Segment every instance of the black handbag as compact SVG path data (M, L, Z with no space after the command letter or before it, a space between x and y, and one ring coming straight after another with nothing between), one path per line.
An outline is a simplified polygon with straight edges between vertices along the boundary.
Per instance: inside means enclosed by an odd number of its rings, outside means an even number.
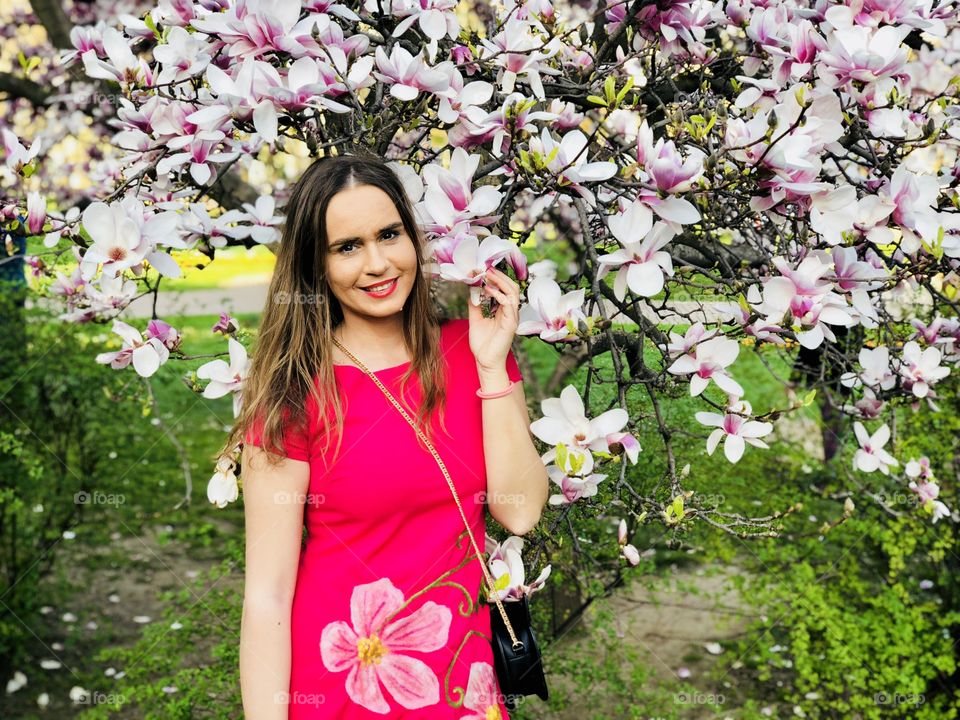
M335 338L334 343L360 368L372 378L388 399L404 417L429 449L441 470L452 493L488 586L488 598L493 598L498 610L490 613L491 621L492 646L495 670L505 706L510 710L514 709L519 699L527 695L536 695L545 700L549 699L540 651L533 632L527 597L517 601L501 601L494 588L495 584L471 531L455 488L442 460L432 444L407 413L375 375L370 371Z
M543 700L548 700L548 693L540 651L533 631L527 597L525 596L519 601L509 601L502 604L518 643L514 645L503 619L499 613L491 613L492 638L496 672L507 710L513 710L519 698L528 695L536 695Z

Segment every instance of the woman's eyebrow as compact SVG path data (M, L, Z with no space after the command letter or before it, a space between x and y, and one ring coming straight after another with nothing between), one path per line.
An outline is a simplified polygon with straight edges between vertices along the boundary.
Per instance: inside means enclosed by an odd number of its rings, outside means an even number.
M397 221L380 229L377 233L377 235L381 235L386 232L399 230L403 228L403 224L402 221ZM362 242L362 238L356 236L352 237L341 238L330 244L330 247L333 248L348 242Z

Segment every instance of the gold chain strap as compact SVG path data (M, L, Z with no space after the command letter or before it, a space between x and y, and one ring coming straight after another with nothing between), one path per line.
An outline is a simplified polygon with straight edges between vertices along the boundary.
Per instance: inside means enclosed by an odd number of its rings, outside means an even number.
M333 342L355 363L367 374L371 377L388 399L399 411L427 446L440 468L452 493L472 544L474 552L481 566L488 585L488 594L493 597L510 636L514 650L523 649L523 644L515 635L511 624L495 589L495 584L484 561L471 531L469 525L453 483L442 460L432 444L403 408L375 375L334 337Z

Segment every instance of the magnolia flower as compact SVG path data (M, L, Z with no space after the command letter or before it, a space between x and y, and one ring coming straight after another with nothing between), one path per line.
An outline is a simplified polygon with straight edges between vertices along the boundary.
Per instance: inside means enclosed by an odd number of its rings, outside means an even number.
M543 442L552 446L564 445L564 462L559 463L564 473L573 470L571 463L582 464L579 474L589 473L593 465L592 451L610 452L611 444L618 443L622 446L630 462L636 464L641 447L633 436L620 432L629 420L627 412L621 408L612 409L591 420L586 417L583 401L575 386L567 385L561 393L560 398L547 398L541 404L543 416L531 424L530 431ZM543 457L544 462L549 463L557 457L557 448L553 447Z
M237 500L239 495L239 489L235 469L235 462L230 456L226 455L219 458L216 466L216 470L208 482L207 489L208 500L219 508L223 508L228 504Z
M234 318L229 316L227 312L221 312L219 320L213 326L211 330L215 334L219 332L224 335L231 335L239 330L239 322Z
M796 269L791 268L785 259L780 257L774 258L774 263L782 275L764 280L763 303L758 309L776 322L788 312L792 318L797 339L803 347L814 349L820 346L825 339L835 341L835 335L825 324L849 326L853 323L848 307L832 289L832 283L822 278L830 269L831 265L816 255L809 255L802 260Z
M885 26L878 29L855 25L836 29L827 38L828 48L818 54L817 69L822 80L831 88L842 86L846 89L852 88L853 81L868 84L890 79L904 73L904 68L908 55L908 49L902 45L902 41L911 30L908 26Z
M518 335L529 335L538 334L542 340L552 343L576 340L579 323L588 321L582 309L586 291L582 288L563 294L560 287L553 279L538 276L527 285L527 302L520 309L518 326L516 331Z
M890 438L890 431L887 425L883 424L871 437L859 421L854 421L854 429L860 448L856 451L853 461L853 467L864 472L873 472L879 469L883 475L888 475L890 467L899 465L898 461L889 454L883 447Z
M19 142L18 136L5 127L0 129L0 137L2 137L5 153L5 165L18 175L24 167L32 162L40 154L42 142L39 136L34 139L28 150Z
M632 566L638 565L640 561L640 556L635 546L631 544L627 543L627 525L625 519L620 519L618 526L618 543L620 547L621 556L625 558Z
M886 221L896 205L888 198L878 195L868 195L858 200L856 189L849 185L844 185L827 192L814 195L811 200L810 223L812 228L823 237L825 241L831 245L838 245L844 241L844 234L866 237L876 244L883 244L889 241Z
M241 391L249 366L249 360L244 346L231 337L228 341L230 364L221 359L217 359L206 363L195 370L199 379L206 379L210 381L202 393L204 398L213 399L222 397L228 393L233 393L233 408L234 418L239 415L241 400Z
M928 347L922 350L916 341L909 341L903 347L902 357L899 363L898 371L905 384L917 398L925 398L930 392L930 386L950 374L950 368L940 366L942 355L940 349L936 347Z
M924 456L918 459L912 459L907 462L905 466L904 471L907 476L915 479L920 477L924 480L929 480L933 478L933 473L930 467L930 462L928 457Z
M609 217L608 222L613 235L624 244L624 248L598 258L601 267L597 276L602 279L611 268L619 268L614 284L616 298L623 301L627 288L642 297L652 297L661 291L664 285L664 275L673 275L674 271L670 254L661 249L672 239L674 232L667 225L660 223L653 227L652 213L646 205L634 201L623 213Z
M216 129L225 119L252 120L254 128L266 142L271 143L278 138L278 118L275 105L268 95L268 89L281 86L282 81L278 72L272 65L247 56L235 72L235 78L212 63L207 67L205 77L217 102L187 116L188 121Z
M728 394L741 396L745 394L742 387L729 375L726 368L735 361L739 353L739 345L735 340L725 337L715 337L697 344L693 352L681 356L667 368L669 373L681 375L693 374L690 380L690 396L698 396L705 390L711 380Z
M645 170L655 188L662 193L675 193L689 190L693 182L702 175L704 155L700 150L690 149L690 156L685 160L680 154L673 142L662 137L654 143L652 131L644 120L639 129L637 139L637 161Z
M439 262L438 271L442 279L462 282L470 287L470 297L473 305L479 305L481 298L481 285L484 281L488 270L517 250L516 246L494 235L490 235L481 242L474 236L465 236L453 251L452 262Z
M248 220L253 223L251 227L241 226L237 229L249 235L255 242L262 244L270 244L280 240L280 232L277 227L283 223L283 215L274 215L275 209L275 198L271 195L261 195L254 205L243 203L243 207L249 215Z
M529 585L525 585L525 570L521 554L524 542L521 537L511 536L499 544L489 536L485 536L485 551L488 555L488 567L494 582L495 598L489 595L487 599L491 604L498 598L501 602L519 600L525 596L529 596L542 588L551 571L551 565L547 565L536 579Z
M489 39L481 38L481 59L489 58L492 63L502 68L498 78L502 93L509 95L513 92L516 79L523 74L534 97L540 100L545 100L545 94L540 74L558 75L560 71L546 66L543 61L555 55L562 48L558 38L554 38L545 44L542 39L532 34L532 24L511 15L498 34Z
M173 244L176 240L178 217L174 212L151 213L136 197L128 196L119 202L109 205L99 202L92 203L83 211L82 218L83 227L94 241L87 249L80 264L84 280L91 280L101 262L103 274L111 277L124 270L137 268L145 259L162 274L169 277L179 277L181 273L179 266L169 255L156 249L156 243Z
M205 70L211 59L208 40L201 34L188 32L184 27L174 26L166 36L166 42L153 49L153 56L163 67L157 78L158 85L184 81L201 73Z
M350 108L325 96L335 91L336 77L333 67L312 57L302 57L295 61L288 70L283 85L268 87L265 91L274 101L275 105L291 113L299 112L307 108L315 108L320 111L327 110L338 113L350 112Z
M670 341L665 348L669 357L674 358L687 354L699 343L716 336L718 330L707 330L702 323L698 321L689 327L683 336L671 331L669 334Z
M573 130L564 134L559 143L552 136L546 125L538 136L531 137L529 142L531 153L542 158L548 171L555 176L560 186L569 185L588 201L593 202L593 194L581 184L587 182L598 182L606 180L614 176L618 169L616 163L607 161L587 162L587 151L588 139L581 130Z
M164 157L157 164L156 170L158 174L163 175L188 163L190 175L198 185L205 185L216 179L215 163L222 164L236 159L240 153L236 151L228 152L217 151L221 144L225 139L225 134L217 129L212 131L199 131L194 134L175 138L167 142L167 148L171 150L184 150Z
M500 204L502 193L491 185L473 187L473 177L478 167L480 156L468 154L463 148L455 148L451 155L449 170L434 162L423 168L422 175L426 187L423 201L417 207L421 215L430 219L424 224L427 232L442 233L448 232L459 223L467 221L482 225L491 224L498 216L490 215Z
M449 61L441 63L433 69L425 63L421 52L414 56L399 43L392 47L389 57L382 47L377 47L375 55L377 71L373 72L374 76L382 82L388 85L390 94L399 100L408 101L416 99L421 91L439 94L446 90L450 84L449 72L454 68Z
M747 420L739 414L729 412L725 415L709 412L697 412L695 416L697 421L704 425L717 427L707 439L707 455L712 455L721 439L724 439L724 453L729 462L736 463L741 459L745 449L745 443L768 450L768 445L760 439L770 433L773 427L771 423Z
M873 349L863 347L858 354L859 365L864 369L860 373L848 372L841 375L840 382L847 387L858 387L865 385L877 389L888 390L894 387L896 383L896 378L891 369L888 348L881 346Z
M410 13L405 19L398 23L393 33L393 37L400 37L416 22L428 40L426 48L431 61L435 58L438 46L438 41L446 37L456 39L460 32L460 24L454 11L458 4L457 0L422 0L398 6L394 5L396 15Z
M38 192L31 192L28 194L27 207L27 228L31 235L35 235L42 232L47 213L45 198Z
M606 476L602 474L591 474L586 477L571 477L560 468L555 465L549 465L547 469L550 480L558 485L561 490L561 494L550 495L549 504L554 505L570 504L582 498L595 496L597 492L597 486Z
M96 49L90 49L82 53L82 58L86 74L92 78L117 81L122 84L136 84L142 79L151 80L149 66L132 52L127 40L119 31L111 27L105 27L102 32L102 47L109 61L108 63L98 58Z
M932 522L936 523L940 518L950 516L950 510L943 502L938 500L940 489L938 484L933 480L919 482L911 481L908 486L910 490L917 494L919 500L923 508L932 515Z
M114 320L112 330L122 338L123 346L121 350L114 352L99 353L95 358L97 363L110 364L113 369L123 369L132 363L136 372L143 377L151 377L157 370L169 357L169 349L159 336L151 336L145 340L141 332L129 325L119 320Z

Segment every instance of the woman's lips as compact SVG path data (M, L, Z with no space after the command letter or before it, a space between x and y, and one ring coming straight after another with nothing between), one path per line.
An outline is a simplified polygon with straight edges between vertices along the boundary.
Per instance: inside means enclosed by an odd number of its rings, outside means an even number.
M394 278L385 289L376 292L362 288L361 289L366 293L374 297L385 297L389 295L394 291L398 284L398 278Z

